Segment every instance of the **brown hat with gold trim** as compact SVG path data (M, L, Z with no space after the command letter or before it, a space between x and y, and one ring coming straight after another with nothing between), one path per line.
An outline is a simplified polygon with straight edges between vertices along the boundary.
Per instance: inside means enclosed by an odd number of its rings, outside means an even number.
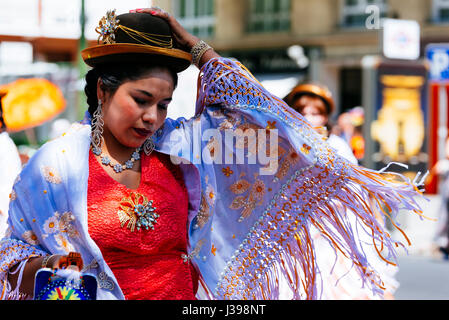
M94 46L84 49L81 53L82 57L86 64L93 67L99 64L107 63L136 62L148 63L149 62L170 67L176 72L180 72L188 68L191 63L191 55L184 51L176 48L175 40L172 36L171 30L169 25L164 19L145 13L127 13L116 16L114 10L108 12L99 22L99 26L95 29L99 35L98 41L99 45Z
M310 83L303 83L305 84L300 84L293 88L289 94L283 100L289 105L293 107L294 102L300 97L305 94L307 94L321 98L326 105L328 114L332 114L335 108L334 102L332 94L328 88L324 86L318 84Z

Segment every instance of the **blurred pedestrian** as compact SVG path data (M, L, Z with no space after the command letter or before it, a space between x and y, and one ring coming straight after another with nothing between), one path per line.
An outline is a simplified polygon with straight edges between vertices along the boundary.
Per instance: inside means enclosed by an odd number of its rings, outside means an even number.
M10 196L13 184L22 167L21 160L16 146L6 130L6 125L3 116L3 112L1 104L1 99L5 94L0 92L0 166L0 240L4 235L7 227L8 207L9 209Z

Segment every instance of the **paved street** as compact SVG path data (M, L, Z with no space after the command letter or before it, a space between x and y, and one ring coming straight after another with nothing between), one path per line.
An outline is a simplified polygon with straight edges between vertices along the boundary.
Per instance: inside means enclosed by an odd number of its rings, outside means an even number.
M397 300L449 300L449 261L443 260L441 256L432 245L432 241L435 234L436 222L428 220L421 220L415 215L400 213L399 218L402 227L412 242L408 255L402 250L399 257L399 271L396 276L400 286L394 295ZM439 196L426 196L431 200L426 203L422 203L422 207L426 216L432 219L438 219L438 214ZM400 240L400 234L396 232L392 235Z

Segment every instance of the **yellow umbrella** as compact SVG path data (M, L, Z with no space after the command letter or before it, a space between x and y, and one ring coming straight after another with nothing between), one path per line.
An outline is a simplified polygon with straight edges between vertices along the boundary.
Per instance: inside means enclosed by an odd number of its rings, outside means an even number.
M0 86L1 105L3 110L3 117L8 131L20 131L40 125L65 110L66 102L60 89L54 84L46 79L36 78L30 79L19 79L7 85ZM2 97L2 92L7 94Z

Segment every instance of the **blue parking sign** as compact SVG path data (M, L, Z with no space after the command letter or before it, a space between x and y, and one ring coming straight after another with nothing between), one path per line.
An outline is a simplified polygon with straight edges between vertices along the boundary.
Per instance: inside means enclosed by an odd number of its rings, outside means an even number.
M449 81L449 43L439 43L437 44L429 44L426 48L426 57L429 62L430 67L429 74L429 79L433 81L441 82L445 82Z

